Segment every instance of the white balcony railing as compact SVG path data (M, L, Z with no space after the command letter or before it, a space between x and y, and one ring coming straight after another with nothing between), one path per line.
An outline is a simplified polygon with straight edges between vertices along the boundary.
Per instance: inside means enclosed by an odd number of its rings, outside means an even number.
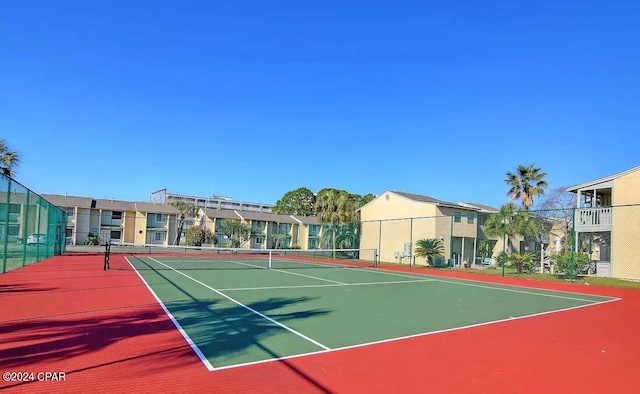
M597 207L595 208L580 208L575 211L576 218L575 222L577 231L610 231L612 228L612 207Z

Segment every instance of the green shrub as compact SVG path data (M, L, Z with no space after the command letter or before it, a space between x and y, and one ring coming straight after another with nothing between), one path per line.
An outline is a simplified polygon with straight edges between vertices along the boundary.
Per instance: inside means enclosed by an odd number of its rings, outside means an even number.
M191 246L202 246L203 242L216 245L215 244L217 240L214 234L207 228L203 229L200 225L196 225L189 228L186 233L186 245Z
M554 257L559 273L562 273L566 276L570 276L572 271L571 272L572 264L572 256L571 251L567 253L561 253L554 255ZM587 254L579 253L574 253L573 256L574 272L573 270L574 275L582 272L589 262L589 258Z
M87 245L100 245L101 241L101 240L99 236L92 233L89 233L86 238L84 244Z

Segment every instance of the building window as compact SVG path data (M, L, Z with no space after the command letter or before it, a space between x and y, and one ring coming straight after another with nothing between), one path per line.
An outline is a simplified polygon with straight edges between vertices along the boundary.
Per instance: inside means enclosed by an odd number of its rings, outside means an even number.
M320 232L320 225L310 225L309 228L309 236L317 236Z
M112 230L114 231L110 231L110 237L111 239L120 240L121 238L121 231L117 230Z
M264 221L252 221L251 224L253 233L263 233L266 227L266 222Z
M461 222L461 213L459 212L454 212L454 222L459 223Z
M20 233L20 226L18 225L13 225L9 224L7 227L7 234L12 237L19 237Z
M318 239L316 238L310 238L308 248L311 249L317 249L318 247Z
M163 232L156 232L154 235L154 240L157 241L165 241L165 233Z
M73 228L66 228L65 231L65 236L68 237L72 237L73 235Z
M122 211L113 211L112 214L112 220L121 220L122 218Z
M474 214L470 213L468 213L467 216L467 220L468 224L473 224L474 222Z
M67 217L74 217L75 215L75 208L73 207L65 207L64 210L66 211Z
M162 214L156 214L156 218L155 221L161 223L167 222L166 221L166 215Z
M256 238L255 242L259 244L261 244L263 241L262 237L256 237Z

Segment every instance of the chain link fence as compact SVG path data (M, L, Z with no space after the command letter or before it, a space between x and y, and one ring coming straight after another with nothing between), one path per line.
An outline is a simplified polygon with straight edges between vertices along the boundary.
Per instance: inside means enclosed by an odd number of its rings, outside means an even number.
M640 280L640 204L608 207L564 208L549 210L505 210L495 213L463 213L452 216L422 217L366 221L361 222L360 248L377 248L380 263L487 269L505 267L512 272L525 273L529 272L550 273L571 279L590 275L625 279ZM441 250L430 257L419 255L416 244L421 239L429 239L440 244Z
M43 198L11 178L0 173L0 272L4 273L37 262L55 255L59 255L65 251L65 240L64 233L66 226L66 213Z

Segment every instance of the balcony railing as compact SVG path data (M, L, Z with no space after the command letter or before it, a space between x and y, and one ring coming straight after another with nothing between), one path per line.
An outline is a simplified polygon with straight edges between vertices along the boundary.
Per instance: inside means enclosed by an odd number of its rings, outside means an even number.
M595 208L580 208L575 211L576 218L575 222L577 231L610 231L612 228L612 207L597 207Z

